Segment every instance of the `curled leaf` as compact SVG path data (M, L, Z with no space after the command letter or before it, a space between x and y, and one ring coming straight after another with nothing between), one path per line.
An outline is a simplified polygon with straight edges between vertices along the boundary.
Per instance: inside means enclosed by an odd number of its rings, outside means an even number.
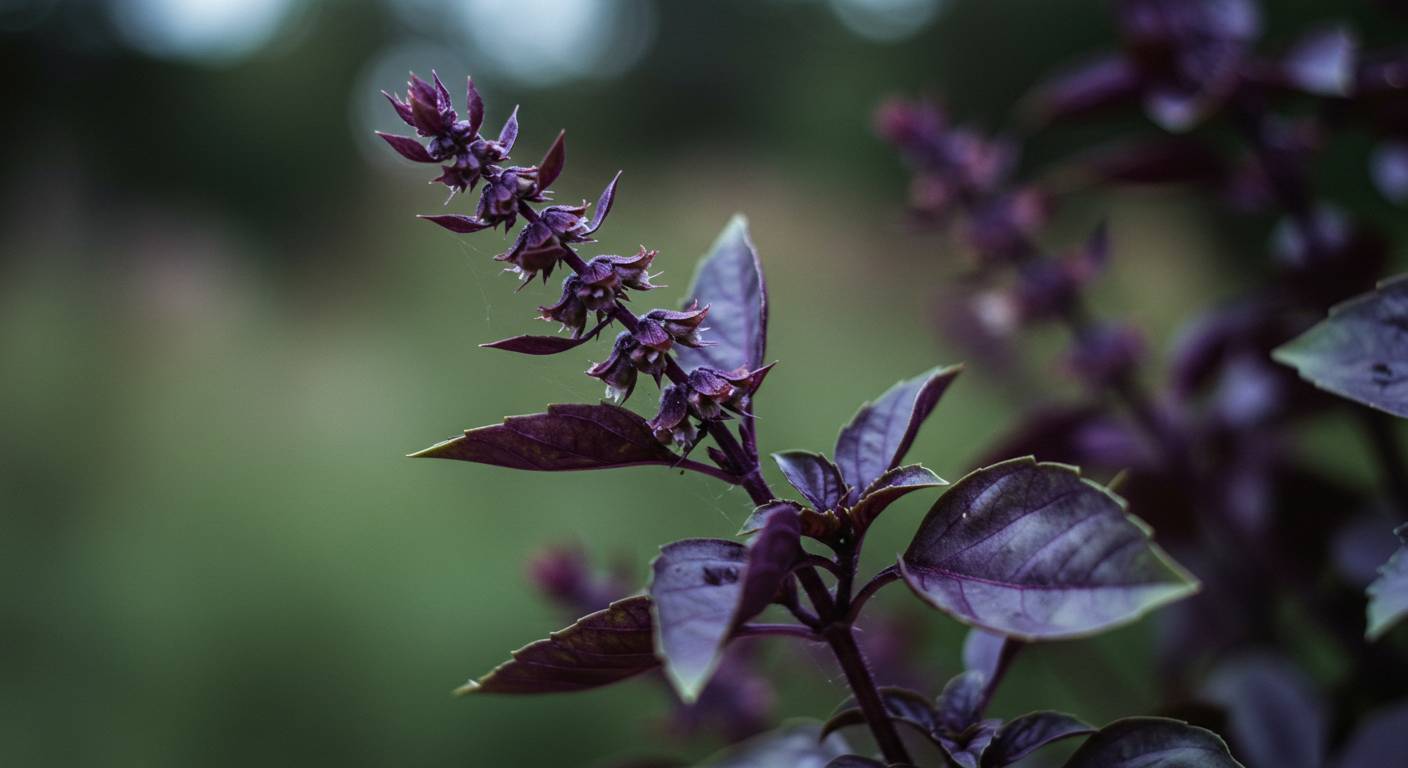
M1194 593L1198 583L1152 542L1147 526L1125 512L1123 501L1109 491L1085 479L1071 466L1036 462L1028 456L977 470L956 483L931 509L899 564L905 581L923 599L965 623L1020 639L1057 639L1088 635L1133 621L1151 609Z
M858 530L863 531L893 502L914 491L944 486L948 483L923 465L915 464L889 470L868 487L850 510L851 520Z
M456 691L461 694L478 693L532 694L585 690L620 681L659 666L653 647L649 597L635 596L614 602L609 607L580 619L569 627L513 652L512 658L476 681L470 681Z

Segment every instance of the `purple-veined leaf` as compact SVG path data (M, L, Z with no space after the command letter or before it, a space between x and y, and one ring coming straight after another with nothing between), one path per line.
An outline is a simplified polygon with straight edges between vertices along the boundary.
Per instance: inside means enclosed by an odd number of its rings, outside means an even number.
M1016 762L1045 745L1068 738L1094 733L1094 728L1072 716L1054 711L1038 711L1019 716L999 727L990 744L982 755L981 764L984 768L1001 768Z
M1395 530L1403 544L1380 569L1378 578L1368 586L1367 593L1369 598L1368 609L1367 638L1377 640L1399 621L1408 615L1408 525L1402 525Z
M937 698L936 710L938 728L951 734L959 734L977 722L980 714L984 691L988 678L982 671L968 670L950 678Z
M1350 95L1355 75L1357 52L1357 43L1352 33L1345 27L1333 27L1315 31L1296 44L1283 61L1286 77L1290 84L1308 93L1321 96L1342 97Z
M1148 717L1135 717L1116 721L1097 732L1074 753L1063 768L1243 768L1229 753L1226 743L1213 732L1172 719Z
M457 690L459 694L478 693L532 694L586 690L619 681L660 666L654 650L649 597L635 596L614 602L608 607L580 619L569 627L513 652L511 660L500 665L477 681L472 680Z
M892 469L884 473L862 493L859 499L850 510L851 518L858 531L864 531L891 504L903 496L915 491L944 486L948 483L923 465L915 464Z
M435 162L424 146L418 141L412 138L384 133L377 130L376 135L380 137L395 150L408 160L424 163Z
M1218 666L1204 687L1204 697L1226 709L1228 719L1226 735L1238 754L1254 768L1320 768L1324 763L1328 740L1326 713L1312 683L1290 662L1275 656L1258 654L1233 658Z
M1141 521L1127 514L1121 499L1064 464L1038 463L1027 456L977 470L956 483L931 509L900 562L901 574L918 596L965 623L1024 640L1057 639L1084 636L1131 622L1153 608L1196 592L1198 583L1151 541L1151 532Z
M432 222L452 232L463 234L469 234L489 228L493 225L463 214L438 214L434 215L418 215L418 218Z
M748 546L730 541L711 539L687 539L664 546L652 565L652 578L648 591L654 603L657 631L657 652L673 685L683 700L694 702L710 678L735 627L763 610L784 583L801 549L798 517L784 512L770 515Z
M510 152L516 142L519 130L518 113L518 106L515 106L502 128L497 140L497 142L502 146L505 153Z
M965 669L980 672L990 679L995 675L1007 651L1008 644L1012 642L1007 637L978 628L971 628L966 635L962 653Z
M467 77L466 88L466 118L469 124L469 132L471 136L477 134L483 123L484 115L484 105L482 97L473 82L472 77Z
M416 453L411 457L451 459L524 470L545 471L585 470L644 465L675 465L680 458L657 441L643 418L629 410L608 404L561 404L549 406L546 413L507 417L502 424L467 430L464 435L442 442Z
M701 764L701 768L825 768L830 762L851 752L849 745L839 734L832 734L823 739L819 737L820 725L808 722L794 722L729 747Z
M898 465L911 445L920 427L932 411L947 388L963 369L961 365L935 368L919 376L895 384L874 402L866 403L840 432L834 455L844 479L852 488L851 501L887 471Z
M695 348L679 346L675 350L680 364L687 372L704 365L728 372L743 366L751 370L762 366L766 348L767 318L767 293L759 258L749 236L747 219L735 214L698 265L684 304L687 308L693 300L709 308L708 322L709 330L703 337L712 345Z
M1408 751L1408 703L1400 703L1395 706L1373 713L1363 718L1343 749L1335 765L1339 768L1382 768L1397 764Z
M1382 281L1375 292L1357 297L1332 308L1327 318L1296 339L1276 349L1272 355L1277 361L1295 368L1304 379L1330 392L1401 417L1408 417L1408 275Z
M751 534L761 530L769 517L780 512L795 514L799 519L802 535L825 541L835 536L840 531L840 521L833 512L820 513L789 500L777 500L757 507L744 522L737 534L741 536Z
M565 131L561 131L549 148L539 166L537 181L537 189L546 190L560 176L565 164Z
M817 510L826 511L835 509L845 494L845 488L839 470L831 461L821 454L805 451L795 450L773 453L773 458L790 484L806 498Z
M937 738L938 745L959 768L978 768L981 757L989 747L1002 721L995 719L985 719L970 726L961 732L955 734L940 732Z
M911 727L932 740L932 735L938 726L938 715L933 704L923 695L910 689L891 686L881 686L878 690L880 698L890 718L894 721ZM838 706L836 711L822 727L821 736L825 736L841 728L865 724L866 720L854 697L849 697Z

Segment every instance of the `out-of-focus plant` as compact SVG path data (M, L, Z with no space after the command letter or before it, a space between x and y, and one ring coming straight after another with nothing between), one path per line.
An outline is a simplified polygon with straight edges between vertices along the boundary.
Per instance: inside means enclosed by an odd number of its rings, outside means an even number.
M622 590L571 553L552 553L533 565L534 579L559 603L586 614L566 628L513 652L512 659L460 688L465 694L542 694L594 688L658 669L685 703L703 701L713 681L732 674L725 652L741 638L768 638L825 646L835 658L852 693L825 724L797 724L745 741L710 762L730 766L1010 765L1055 740L1086 739L1066 764L1073 768L1167 765L1236 766L1225 745L1213 732L1171 718L1130 718L1096 729L1069 715L1041 710L1006 721L988 716L988 705L1018 649L1026 643L1084 637L1133 622L1147 612L1195 593L1199 584L1153 542L1150 528L1126 511L1125 501L1072 466L1020 458L998 461L966 475L939 497L896 564L863 579L859 562L868 531L896 499L948 485L930 469L904 460L918 432L962 369L940 366L900 382L861 408L841 430L833 452L783 451L771 456L800 498L792 501L775 493L762 474L754 397L772 366L766 355L769 302L760 262L741 216L730 222L699 266L683 308L634 312L625 303L632 293L652 290L652 249L629 255L579 256L610 213L620 175L606 186L595 206L553 204L551 187L563 169L566 147L560 135L536 167L509 164L517 133L516 111L493 141L481 135L486 110L471 80L462 118L442 82L411 78L406 98L387 97L418 138L385 135L386 142L411 161L443 166L438 180L459 194L481 189L475 215L447 214L424 217L456 233L519 229L499 259L525 281L566 268L559 301L539 311L567 334L511 337L485 346L533 356L566 353L619 325L607 358L587 369L614 402L549 405L545 411L470 430L415 455L536 471L594 470L646 464L699 473L745 490L754 509L736 539L687 539L662 546L643 593L602 604ZM914 690L878 686L857 638L856 620L877 590L902 580L917 598L972 628L964 655L966 668L932 697ZM662 388L657 408L649 420L623 407L644 373ZM838 731L853 725L866 725L880 756L853 753ZM729 683L721 706L737 717L749 691ZM1106 378L1118 379L1122 366L1109 363ZM818 386L836 371L817 371ZM764 621L767 610L787 618Z
M1390 244L1384 236L1317 192L1312 163L1346 131L1366 132L1380 139L1364 178L1393 203L1405 200L1404 116L1408 114L1408 61L1402 50L1364 51L1348 27L1326 26L1271 54L1258 51L1261 13L1252 0L1121 0L1114 5L1122 47L1038 85L1024 104L1028 128L1022 141L965 127L931 101L894 101L879 108L875 130L900 150L913 172L909 202L914 221L949 233L973 263L966 294L950 296L940 326L956 341L997 362L1013 360L1012 341L1023 327L1054 321L1070 331L1064 367L1083 385L1078 401L1037 407L990 455L1024 454L1081 465L1096 476L1119 476L1121 491L1207 586L1200 595L1162 614L1161 665L1169 708L1203 713L1205 724L1224 721L1235 754L1253 768L1325 765L1336 742L1345 745L1335 765L1357 768L1401 763L1408 735L1392 726L1408 720L1408 658L1386 635L1408 609L1408 556L1399 548L1372 583L1374 566L1394 551L1393 525L1408 518L1408 470L1392 422L1383 413L1356 412L1383 483L1379 493L1347 484L1295 446L1299 426L1342 405L1298 380L1285 362L1318 387L1400 417L1408 414L1408 283L1389 280L1371 295L1340 303L1371 288L1384 271ZM1161 378L1143 368L1146 344L1131 324L1099 317L1085 293L1112 257L1104 225L1082 246L1054 254L1043 236L1067 199L1094 191L1153 184L1189 186L1230 213L1268 222L1269 279L1248 286L1244 297L1191 318ZM1040 169L1021 169L1022 144L1107 114L1117 116L1101 141ZM1335 649L1328 685L1317 685L1304 662L1307 637Z

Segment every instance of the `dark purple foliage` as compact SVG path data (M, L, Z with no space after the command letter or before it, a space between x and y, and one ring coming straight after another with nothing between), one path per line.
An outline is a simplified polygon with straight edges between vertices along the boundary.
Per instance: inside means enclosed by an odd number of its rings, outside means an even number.
M1252 768L1317 768L1324 764L1328 738L1328 724L1322 703L1312 684L1299 669L1284 659L1265 654L1232 658L1215 669L1204 689L1205 697L1226 709L1228 722L1227 736L1238 756Z
M501 665L480 679L467 682L457 693L545 693L584 690L620 681L660 666L654 651L649 597L632 597L614 603L607 608L582 618L571 626L513 652L513 659Z
M865 404L840 433L835 450L835 461L851 491L849 498L853 500L887 471L899 465L913 442L920 428L948 387L962 371L962 366L950 366L931 370L914 378L897 383L874 402Z
M1101 729L1086 741L1066 763L1064 768L1242 768L1231 756L1225 743L1213 732L1175 720L1158 718L1130 718L1117 721Z
M1367 589L1369 599L1367 633L1370 639L1377 639L1386 633L1408 614L1408 524L1394 531L1403 544L1380 569L1378 577Z
M1193 593L1198 585L1149 540L1150 531L1125 512L1122 500L1063 465L1037 463L1029 458L1009 461L972 473L955 484L930 511L900 562L905 579L918 595L961 621L995 632L1030 639L1077 637L1132 621L1148 610Z
M1041 711L1023 715L1004 724L998 728L989 746L982 756L982 768L999 768L1015 763L1038 749L1057 741L1090 734L1094 731L1092 727L1069 715L1057 712Z

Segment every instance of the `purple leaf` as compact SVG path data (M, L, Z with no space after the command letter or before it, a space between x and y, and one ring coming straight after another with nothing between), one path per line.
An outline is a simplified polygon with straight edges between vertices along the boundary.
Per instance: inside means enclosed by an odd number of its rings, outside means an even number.
M565 162L565 131L561 131L549 148L539 166L537 181L537 190L547 190L559 176L563 169Z
M1395 706L1375 712L1362 719L1359 725L1342 751L1336 764L1338 768L1382 768L1386 766L1397 765L1408 752L1408 704L1401 703Z
M991 743L1002 721L995 719L987 719L973 724L962 732L955 734L939 733L937 740L942 749L959 768L978 768L980 759Z
M518 113L518 108L516 105L503 126L496 142L502 146L504 153L511 152L517 138L519 130Z
M1408 525L1402 525L1395 530L1403 544L1379 570L1379 577L1368 586L1367 593L1369 598L1367 636L1371 640L1377 640L1398 622L1408 615Z
M1053 742L1094 732L1094 728L1069 715L1052 711L1039 711L1020 716L999 727L991 743L983 754L981 764L985 768L999 768L1015 763L1036 750Z
M578 338L558 336L521 335L479 345L480 347L504 350L530 355L551 355L571 350L592 339L595 334L588 334Z
M820 727L814 723L793 723L733 745L702 763L700 768L758 768L768 766L795 768L826 768L833 759L847 755L852 750L841 736L833 734L824 739L819 737Z
M424 163L435 162L425 147L418 141L412 138L385 133L379 131L375 133L400 154L408 160Z
M450 231L461 234L468 234L480 231L492 227L492 223L480 221L470 216L458 214L440 214L438 215L419 215L418 218L432 222Z
M921 425L932 411L947 388L963 369L961 365L935 368L914 378L897 383L874 402L865 404L839 435L834 456L845 480L852 488L852 500L888 470L898 465L911 445Z
M845 488L838 469L830 460L820 454L804 451L785 451L773 454L774 459L790 484L798 491L819 511L835 510L845 494Z
M968 670L957 675L949 680L937 698L937 725L939 729L950 734L960 734L978 721L985 687L988 679L985 673L975 670Z
M1115 721L1099 731L1081 746L1065 764L1064 768L1243 768L1229 753L1225 743L1213 732L1172 719L1148 717L1136 717Z
M1196 592L1198 583L1151 541L1148 527L1125 512L1123 501L1103 487L1082 478L1074 467L1036 462L1028 456L977 470L956 483L931 509L900 562L902 576L918 596L965 623L1025 640L1054 639L1084 636L1132 622L1148 610Z
M612 207L621 172L619 170L611 181L603 190L593 211L593 215L585 230L584 234L590 235L599 229L608 215Z
M451 459L524 470L547 471L584 470L643 465L674 465L680 458L657 441L643 418L631 411L612 405L565 404L549 406L546 413L507 417L502 424L467 430L463 436L445 441L412 455L417 458Z
M1291 50L1282 63L1285 70L1285 75L1290 84L1308 93L1321 96L1342 97L1350 95L1355 74L1358 45L1352 33L1344 27L1333 27L1316 31L1302 40Z
M1318 387L1347 398L1401 417L1408 417L1408 278L1401 276L1383 281L1375 292L1357 297L1332 308L1327 318L1297 338L1273 351L1273 359L1297 369L1301 376Z
M692 301L709 308L708 322L709 330L703 337L713 345L699 348L680 347L675 350L680 364L689 372L703 365L727 372L744 366L750 370L761 367L765 353L767 325L767 299L765 283L756 251L749 237L746 218L735 214L700 263L693 278L684 306L689 306Z
M767 606L788 575L801 546L796 514L772 514L747 548L735 542L712 539L689 539L666 545L652 564L653 575L648 591L654 602L657 625L657 653L664 663L668 678L684 701L695 701L717 666L732 630Z
M484 104L482 98L473 82L472 77L467 77L466 92L466 117L469 123L469 133L472 137L477 134L483 123L484 115Z
M886 768L886 764L878 760L856 755L844 755L833 760L826 764L825 768Z
M862 494L860 498L850 510L850 516L858 531L864 531L891 504L898 499L914 491L944 486L949 484L930 470L918 464L893 468L883 474Z
M1281 658L1270 655L1246 655L1220 664L1204 687L1204 697L1226 709L1228 720L1226 734L1240 756L1257 768L1320 768L1324 763L1328 740L1328 724L1324 708L1311 682L1293 665Z
M476 693L533 694L585 690L616 682L658 667L660 661L654 656L649 597L635 596L612 603L609 607L580 619L569 627L513 652L511 660L502 664L477 681L470 681L456 691L461 694Z

